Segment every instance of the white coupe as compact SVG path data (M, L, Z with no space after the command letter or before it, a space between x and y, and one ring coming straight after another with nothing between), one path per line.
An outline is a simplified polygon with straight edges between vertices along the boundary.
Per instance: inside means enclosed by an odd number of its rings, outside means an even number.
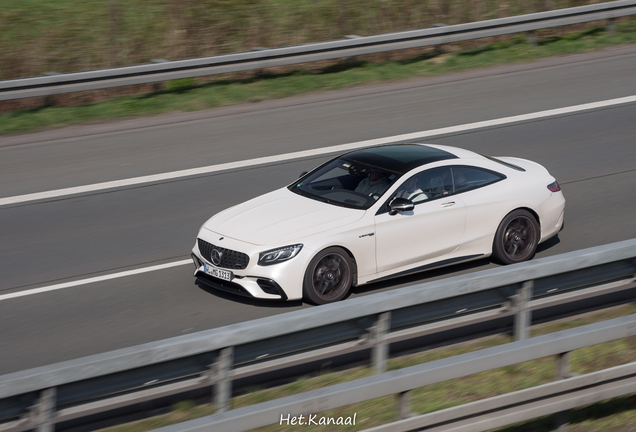
M439 145L401 144L359 149L334 158L301 177L289 186L263 195L218 213L201 226L192 254L198 280L218 289L258 299L298 300L303 298L313 304L323 304L344 299L351 287L434 268L491 256L503 265L532 259L538 244L558 234L563 225L565 199L556 180L541 165L527 160L509 157L493 158L462 149Z

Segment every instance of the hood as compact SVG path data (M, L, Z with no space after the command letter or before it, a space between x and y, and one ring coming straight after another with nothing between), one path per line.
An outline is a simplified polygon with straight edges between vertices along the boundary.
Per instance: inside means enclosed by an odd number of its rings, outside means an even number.
M358 220L364 215L365 211L341 207L307 198L283 188L258 197L230 208L214 216L204 224L204 228L227 237L254 244L261 245L297 242L306 237L349 224Z

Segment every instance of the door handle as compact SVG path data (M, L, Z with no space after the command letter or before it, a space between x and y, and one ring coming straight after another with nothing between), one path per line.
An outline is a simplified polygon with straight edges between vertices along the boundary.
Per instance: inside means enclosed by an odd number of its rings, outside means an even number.
M456 202L452 201L450 202L443 203L442 202L441 207L450 207L456 204L454 203Z

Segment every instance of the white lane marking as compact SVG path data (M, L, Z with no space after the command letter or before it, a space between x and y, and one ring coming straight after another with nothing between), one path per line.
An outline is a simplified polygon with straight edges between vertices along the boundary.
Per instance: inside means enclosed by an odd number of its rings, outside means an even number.
M404 141L501 125L600 108L627 103L636 102L636 95L626 97L596 102L508 117L442 128L362 141L328 147L252 159L209 166L106 182L28 194L4 198L0 198L0 206L38 200L97 191L173 179L272 163L328 154L399 141Z
M75 281L38 288L0 295L0 301L20 297L68 288L102 281L140 274L169 268L188 264L192 265L192 260L188 259L179 261L158 265L132 270L106 275Z

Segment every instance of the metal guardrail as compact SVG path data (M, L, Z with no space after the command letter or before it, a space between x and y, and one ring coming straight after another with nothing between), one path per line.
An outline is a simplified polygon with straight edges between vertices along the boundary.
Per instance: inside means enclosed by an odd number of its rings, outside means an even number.
M568 353L577 349L636 335L636 315L623 317L520 341L405 368L294 395L158 429L157 432L206 432L210 431L237 432L286 421L285 419L304 415L307 422L309 415L389 395L400 395L399 411L409 417L408 398L405 393L420 387L549 356L559 355L559 379L567 378ZM625 365L537 387L403 420L368 430L373 432L386 431L410 431L425 427L435 431L482 431L569 409L609 398L636 392L636 362ZM478 423L471 417L468 426L460 423L466 416L489 413L487 417ZM490 411L500 411L494 416ZM600 391L602 395L594 397ZM558 395L558 404L554 399Z
M416 337L423 332L470 319L515 314L517 339L526 339L531 309L559 299L568 299L586 292L608 289L633 281L636 270L636 239L626 241L518 264L416 285L332 304L237 324L220 328L0 376L0 421L17 424L51 423L56 412L56 421L81 416L83 412L135 404L139 398L162 395L170 391L198 386L214 387L218 409L227 410L232 380L292 364L302 364L324 356L332 356L348 349L371 349L376 372L384 372L390 342ZM35 415L32 406L41 414Z
M636 0L618 0L597 4L464 24L331 41L288 47L266 49L202 58L116 68L11 80L0 81L0 100L6 100L65 93L163 81L241 71L349 57L395 50L445 44L455 42L523 32L533 32L540 29L608 19L608 30L613 31L615 18L636 14Z

